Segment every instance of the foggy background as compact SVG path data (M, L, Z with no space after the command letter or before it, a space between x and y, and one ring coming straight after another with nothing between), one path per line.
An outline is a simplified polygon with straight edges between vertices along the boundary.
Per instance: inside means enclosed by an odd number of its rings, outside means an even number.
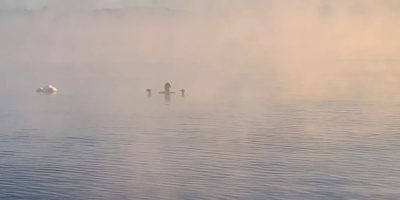
M145 88L152 88L154 93L161 91L165 81L171 81L174 92L184 87L191 101L214 101L224 99L247 101L260 101L267 100L290 101L294 99L322 100L337 99L363 99L383 101L399 100L400 72L398 56L400 51L400 2L396 0L306 0L302 1L282 0L167 0L103 0L69 1L55 0L1 0L0 5L0 91L4 101L29 101L36 88L50 83L59 87L60 93L85 102L102 101L108 102L111 107L121 103L129 104L145 97Z

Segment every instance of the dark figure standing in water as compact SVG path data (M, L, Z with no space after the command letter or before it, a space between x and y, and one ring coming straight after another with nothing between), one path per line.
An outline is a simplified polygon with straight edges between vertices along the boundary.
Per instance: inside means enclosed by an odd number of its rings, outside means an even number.
M146 89L147 95L147 97L151 97L152 93L151 94L151 89Z
M181 96L184 97L185 95L185 89L181 89L180 92L181 92Z

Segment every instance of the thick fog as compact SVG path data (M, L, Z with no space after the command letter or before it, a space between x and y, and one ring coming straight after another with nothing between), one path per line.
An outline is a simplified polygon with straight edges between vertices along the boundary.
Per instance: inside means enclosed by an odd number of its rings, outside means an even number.
M3 97L12 96L16 99L22 98L21 93L34 93L35 89L46 84L55 84L59 89L59 95L84 96L81 101L105 101L123 103L133 102L146 97L145 88L151 88L155 92L162 91L164 82L171 81L174 92L185 87L188 100L209 101L225 99L248 100L252 101L259 99L289 100L297 98L314 99L341 99L356 98L380 100L399 99L397 93L400 89L399 53L400 49L400 0L305 0L301 1L285 0L205 0L135 1L131 0L109 1L48 0L44 1L2 1L0 13L0 90Z

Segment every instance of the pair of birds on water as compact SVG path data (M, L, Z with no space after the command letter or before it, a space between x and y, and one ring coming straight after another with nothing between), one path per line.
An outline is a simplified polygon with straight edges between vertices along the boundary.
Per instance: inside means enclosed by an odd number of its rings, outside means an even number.
M171 85L168 81L164 86L164 91L158 93L161 94L169 95L171 94L175 94L175 92L172 92L170 91ZM152 94L152 93L151 89L146 89L147 95L149 98ZM181 96L185 96L185 89L180 89L182 90L178 90L181 92Z

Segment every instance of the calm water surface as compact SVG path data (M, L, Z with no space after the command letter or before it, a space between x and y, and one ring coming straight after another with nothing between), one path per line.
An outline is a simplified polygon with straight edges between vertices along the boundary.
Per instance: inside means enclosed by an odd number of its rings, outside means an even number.
M312 200L331 199L372 199L400 199L400 104L387 104L353 100L292 101L288 103L268 100L250 103L225 99L211 103L192 100L189 95L184 99L174 96L168 105L158 95L150 99L142 98L105 105L103 99L76 100L74 95L62 94L55 96L41 96L33 93L24 97L4 98L0 106L0 199L83 199L275 199L279 200L296 199Z

